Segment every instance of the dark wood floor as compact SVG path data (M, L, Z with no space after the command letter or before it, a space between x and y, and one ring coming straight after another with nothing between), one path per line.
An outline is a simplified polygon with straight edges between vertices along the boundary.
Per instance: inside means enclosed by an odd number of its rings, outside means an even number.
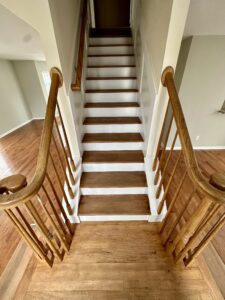
M34 121L13 133L1 139L0 140L0 179L12 174L21 173L27 176L29 182L34 174L42 126L43 122L41 121ZM5 212L0 212L0 275L1 275L8 263L19 243L20 239L14 228L4 213ZM196 155L200 166L204 174L208 176L216 171L225 171L225 151L196 151ZM225 228L223 228L208 248L204 251L205 255L208 255L210 247L214 250L224 264L225 262L225 249L224 245L225 237ZM34 267L34 259L29 263ZM195 299L212 299L210 298L202 298L196 297ZM26 274L29 278L29 267ZM116 299L128 299L120 297ZM145 299L140 297L135 299ZM104 297L100 299L110 299ZM84 228L92 228L88 226ZM35 297L35 293L31 295ZM164 298L156 298L160 300ZM99 227L105 230L104 227ZM98 235L98 232L94 233Z

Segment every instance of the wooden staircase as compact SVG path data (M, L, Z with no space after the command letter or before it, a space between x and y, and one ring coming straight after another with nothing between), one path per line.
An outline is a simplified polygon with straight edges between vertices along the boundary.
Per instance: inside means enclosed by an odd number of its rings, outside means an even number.
M83 172L81 180L81 196L78 214L81 221L106 220L148 220L150 213L147 184L144 166L142 124L140 117L140 105L138 99L138 93L134 54L133 46L131 36L127 37L93 37L89 39L88 60L86 81L85 85L86 101L84 105L85 113L85 118L83 124L83 128L85 133L82 142L84 151L82 160Z

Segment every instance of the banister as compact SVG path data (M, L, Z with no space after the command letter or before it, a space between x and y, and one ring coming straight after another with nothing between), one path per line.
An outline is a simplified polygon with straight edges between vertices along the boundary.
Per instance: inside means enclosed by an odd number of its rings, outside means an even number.
M75 82L71 84L71 89L74 91L80 91L81 89L82 74L83 64L84 51L85 41L85 31L87 19L87 0L84 0L83 2L83 6L81 18L80 33L79 44L78 57L76 67L76 76L74 81Z
M30 184L25 187L19 191L12 194L6 194L0 195L0 209L12 208L23 202L25 202L37 194L43 183L46 174L47 164L49 156L50 147L53 125L55 116L55 112L57 100L58 90L63 84L63 77L61 71L55 67L51 69L51 86L47 106L43 128L41 138L38 155L37 161L37 165L34 176Z
M208 180L204 177L199 168L194 152L189 134L181 105L178 94L176 90L174 79L174 72L173 68L169 66L163 71L161 79L163 86L166 87L169 95L169 100L171 104L173 111L174 118L176 123L182 148L187 169L188 173L194 184L206 197L210 197L214 201L220 204L225 204L225 192L220 190L214 186L210 184Z

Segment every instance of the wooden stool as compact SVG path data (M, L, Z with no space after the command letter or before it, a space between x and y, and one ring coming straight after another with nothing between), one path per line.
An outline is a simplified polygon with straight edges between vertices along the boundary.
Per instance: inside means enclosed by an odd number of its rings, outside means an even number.
M27 186L27 182L26 177L20 174L16 174L18 175L13 175L5 178L1 180L0 181L0 194L12 192L10 193L14 193L20 190L24 187Z
M210 180L209 182L215 187L222 191L225 191L225 173L215 173L211 175Z

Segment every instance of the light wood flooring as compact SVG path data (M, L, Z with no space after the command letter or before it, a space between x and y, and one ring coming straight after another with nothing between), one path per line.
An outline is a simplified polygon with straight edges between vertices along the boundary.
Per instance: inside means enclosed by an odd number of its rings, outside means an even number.
M169 256L165 252L161 245L156 224L150 224L146 222L83 223L77 226L71 250L62 263L56 263L53 271L39 264L29 251L20 240L18 235L4 213L0 211L0 290L10 294L10 298L0 295L0 299L12 299L15 293L14 299L158 299L223 299L219 293L205 262L206 261L211 271L219 270L225 260L224 238L225 227L217 236L203 254L190 268L186 269L181 265L175 265ZM32 178L35 166L42 126L42 122L38 121L29 124L0 140L0 178L17 173L22 173L28 177L28 181ZM196 155L203 171L209 175L216 170L225 170L225 151L197 151ZM220 276L215 277L217 284L224 287L224 274L218 271ZM8 279L10 286L1 285L3 279ZM29 263L27 267L24 261L29 256ZM20 271L26 269L25 273L16 272L20 266Z

